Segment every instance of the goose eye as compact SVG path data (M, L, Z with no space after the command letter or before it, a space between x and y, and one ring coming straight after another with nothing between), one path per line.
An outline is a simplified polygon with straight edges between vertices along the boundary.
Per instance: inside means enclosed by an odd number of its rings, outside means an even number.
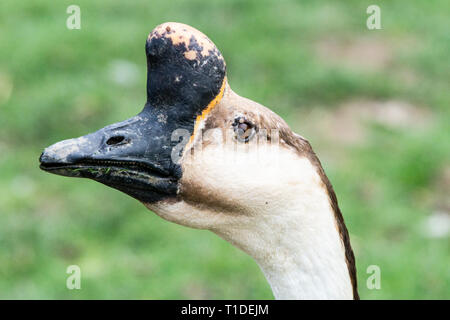
M233 125L237 140L241 142L248 142L254 135L256 131L255 129L255 125L254 125L243 117L237 117L234 122Z

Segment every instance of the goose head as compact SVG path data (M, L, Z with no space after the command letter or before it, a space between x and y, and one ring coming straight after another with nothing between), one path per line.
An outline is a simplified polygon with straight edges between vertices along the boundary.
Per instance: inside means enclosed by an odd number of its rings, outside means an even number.
M45 149L40 158L40 168L48 172L64 176L89 178L126 193L166 220L190 227L210 230L252 256L262 269L277 298L357 298L354 260L347 231L338 207L334 191L308 141L293 132L281 118L266 107L235 94L228 84L225 61L217 47L201 32L184 24L169 22L157 26L150 34L146 42L147 70L147 100L142 111L128 120L107 126L95 132L78 138L61 141Z

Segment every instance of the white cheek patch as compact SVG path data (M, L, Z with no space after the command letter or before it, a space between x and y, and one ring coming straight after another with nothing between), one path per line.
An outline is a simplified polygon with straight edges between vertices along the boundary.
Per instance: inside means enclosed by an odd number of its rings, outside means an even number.
M242 206L248 206L251 201L254 205L269 202L281 202L291 199L291 192L304 192L308 194L322 186L321 180L315 169L307 158L300 158L293 150L274 144L243 143L228 140L225 144L209 144L201 150L197 150L192 157L183 160L183 175L181 183L186 182L193 185L197 185L199 180L205 190L210 190L212 194L216 194Z

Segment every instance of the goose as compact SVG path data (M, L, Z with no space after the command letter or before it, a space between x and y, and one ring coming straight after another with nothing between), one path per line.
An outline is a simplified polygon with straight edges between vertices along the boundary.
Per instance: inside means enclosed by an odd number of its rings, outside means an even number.
M267 280L276 299L358 299L355 260L348 233L332 186L308 141L292 131L283 119L266 107L236 94L229 86L224 58L214 43L197 29L181 23L167 22L154 28L147 38L145 47L147 62L147 100L143 109L138 115L81 137L62 141L45 148L40 157L40 168L47 172L63 176L89 178L116 189L136 199L163 219L192 228L209 230L251 256L259 266Z

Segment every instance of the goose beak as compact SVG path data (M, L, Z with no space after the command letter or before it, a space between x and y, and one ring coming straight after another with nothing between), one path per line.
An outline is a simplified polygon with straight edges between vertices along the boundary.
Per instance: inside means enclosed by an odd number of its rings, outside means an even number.
M176 190L177 178L170 158L171 146L170 138L171 134L170 130L159 121L160 117L148 107L142 113L128 120L108 126L90 134L78 138L61 141L45 149L39 160L41 169L54 174L71 177L82 177L92 179L122 191L143 202L154 202L175 194Z
M219 101L226 84L226 65L221 53L207 37L197 30L189 26L173 22L168 22L156 27L147 38L145 47L147 60L147 101L143 111L131 119L111 125L85 136L59 142L45 149L40 158L40 168L48 172L64 176L89 178L117 189L145 203L150 203L176 196L177 188L182 172L181 165L172 160L172 149L178 159L188 140L185 136L189 137L193 134L196 118L208 108ZM171 141L172 134L179 129L188 134L182 134L182 141Z

